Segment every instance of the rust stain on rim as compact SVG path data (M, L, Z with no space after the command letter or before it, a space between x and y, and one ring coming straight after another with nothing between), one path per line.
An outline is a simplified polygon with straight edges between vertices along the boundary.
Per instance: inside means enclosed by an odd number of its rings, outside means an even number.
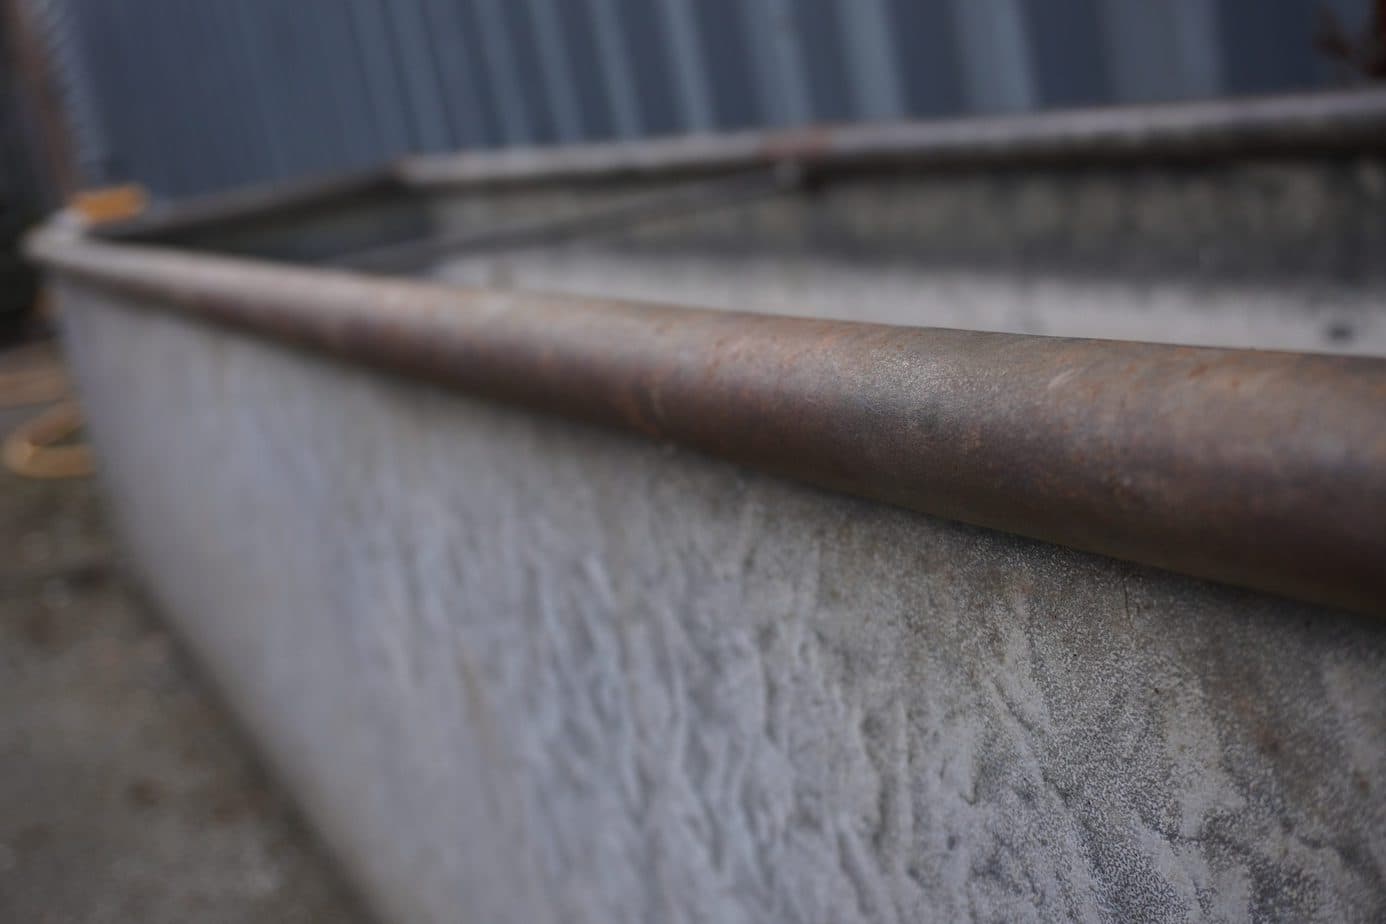
M469 392L669 441L775 474L923 512L1194 575L1363 612L1386 615L1386 360L916 328L726 312L630 302L472 290L98 241L53 228L31 241L31 253L65 278L148 300L151 305Z

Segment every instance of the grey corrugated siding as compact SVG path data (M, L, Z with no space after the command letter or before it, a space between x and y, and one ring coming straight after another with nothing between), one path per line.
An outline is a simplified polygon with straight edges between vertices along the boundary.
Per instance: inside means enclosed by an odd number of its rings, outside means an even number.
M58 66L64 71L82 168L93 183L136 180L169 197L266 180L356 168L407 152L601 140L831 121L949 115L1283 91L1341 84L1344 70L1315 51L1314 36L1323 8L1354 29L1368 22L1370 0L707 0L201 0L29 0L46 9Z

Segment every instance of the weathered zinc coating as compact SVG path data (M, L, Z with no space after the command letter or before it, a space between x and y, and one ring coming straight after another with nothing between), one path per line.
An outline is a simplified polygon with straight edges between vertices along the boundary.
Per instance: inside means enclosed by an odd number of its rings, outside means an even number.
M1352 136L1239 161L1247 137L1203 128L1181 147L1167 123L1155 147L1228 155L1223 167L1195 157L1163 173L1128 159L1034 168L1017 197L1012 173L821 174L792 194L560 247L455 256L429 272L486 282L481 291L244 259L328 260L433 233L520 226L559 200L621 204L660 185L602 177L582 189L476 189L386 177L268 212L253 203L124 230L125 244L53 229L35 248L57 273L72 354L114 506L152 591L213 670L330 842L388 915L408 921L731 920L1380 920L1386 909L1386 623L1320 606L1335 602L1380 615L1385 568L1383 359L1024 336L1041 322L1006 315L993 333L897 326L939 316L990 324L986 301L1054 306L1087 287L1108 286L1080 315L1148 337L1381 351L1380 160ZM947 250L947 228L915 236L952 185L965 187L966 250ZM770 308L792 318L617 301L639 289L663 297ZM1037 214L1057 219L1025 225L993 264L970 262L991 229ZM1131 274L1083 248L1107 235L1152 260ZM1307 604L1155 569L1152 564L1305 597ZM1139 565L1016 536L1009 530L1140 560ZM1318 137L1300 117L1273 137ZM1128 304L1147 285L1183 293ZM1179 240L1183 212L1203 237ZM905 198L894 213L860 207ZM535 284L590 296L534 294Z
M504 407L212 328L148 301L69 282L62 291L68 334L106 484L134 557L161 604L214 673L318 827L392 921L647 921L1374 921L1386 911L1386 641L1379 623L802 487L627 434Z

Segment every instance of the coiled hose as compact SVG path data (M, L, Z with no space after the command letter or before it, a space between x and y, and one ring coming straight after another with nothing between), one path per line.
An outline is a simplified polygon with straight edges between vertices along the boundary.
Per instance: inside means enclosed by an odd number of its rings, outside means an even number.
M8 359L18 356L24 361L21 368L0 372L0 407L15 407L50 404L48 408L11 431L0 445L0 460L12 472L28 478L55 479L86 477L92 473L93 465L89 447L83 444L66 444L62 443L82 428L81 410L71 395L67 374L48 345L36 345L11 353Z

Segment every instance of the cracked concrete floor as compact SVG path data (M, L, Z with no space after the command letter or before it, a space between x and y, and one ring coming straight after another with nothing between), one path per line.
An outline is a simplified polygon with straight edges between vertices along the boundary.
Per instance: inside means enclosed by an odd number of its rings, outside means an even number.
M105 529L95 485L89 480L33 481L0 470L0 921L33 924L207 922L365 922L360 906L286 803L265 778L243 740L171 638L148 613L123 578ZM0 431L4 432L32 411L0 411Z

